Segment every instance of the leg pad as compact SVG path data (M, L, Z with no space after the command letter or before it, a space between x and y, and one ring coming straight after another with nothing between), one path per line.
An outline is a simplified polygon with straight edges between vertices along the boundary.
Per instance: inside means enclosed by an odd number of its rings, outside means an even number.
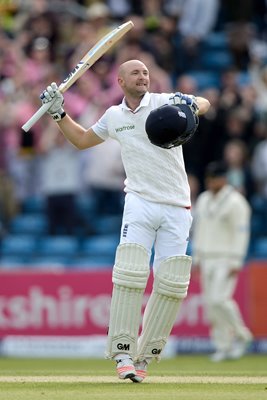
M126 243L118 246L112 278L113 284L113 289L110 313L110 319L106 357L111 358L120 353L130 354L132 358L136 355L137 341L141 317L141 310L143 298L143 294L146 286L149 274L149 255L146 249L139 245L130 243Z
M190 279L191 265L192 261L190 256L174 256L163 261L160 265L156 274L152 293L147 304L144 316L142 332L138 342L137 359L142 360L148 358L154 357L159 359L161 353L166 343L174 324L182 300L186 297Z

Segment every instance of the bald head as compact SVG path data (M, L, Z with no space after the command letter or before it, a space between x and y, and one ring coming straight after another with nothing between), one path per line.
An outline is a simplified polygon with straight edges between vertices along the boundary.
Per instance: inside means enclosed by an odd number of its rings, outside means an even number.
M145 64L138 60L129 60L120 65L118 72L118 77L122 78L126 78L124 77L133 70L138 70L142 69L143 70L147 70L147 68L145 65Z
M150 81L149 78L149 73L148 69L144 63L138 60L129 60L120 65L118 73L118 82L125 96L128 105L130 105L132 109L135 109L139 104L142 98L148 90Z

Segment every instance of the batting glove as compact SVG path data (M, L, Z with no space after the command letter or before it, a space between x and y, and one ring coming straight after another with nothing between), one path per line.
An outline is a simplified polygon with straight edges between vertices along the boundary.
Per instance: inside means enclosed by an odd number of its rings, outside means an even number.
M49 113L55 121L60 121L66 114L63 108L64 101L64 97L63 96L60 92L56 83L54 82L53 82L41 93L40 98L41 99L43 104L51 103L49 104L51 104L48 110L47 111L48 115Z
M198 114L199 108L197 104L196 96L184 94L180 92L176 92L174 96L170 98L174 105L184 104L190 107L192 111L196 114Z

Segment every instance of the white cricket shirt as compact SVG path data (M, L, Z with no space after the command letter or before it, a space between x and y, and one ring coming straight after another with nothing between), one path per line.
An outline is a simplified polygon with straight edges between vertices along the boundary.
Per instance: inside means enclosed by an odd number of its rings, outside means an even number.
M121 104L110 107L98 121L92 127L93 131L102 139L105 140L110 137L120 142L122 159L126 174L125 187L125 193L132 192L147 200L154 202L185 207L190 207L190 191L183 158L182 146L176 147L169 149L163 149L150 143L145 130L145 122L151 110L165 104L173 104L171 98L175 93L163 93L159 94L153 93L146 93L143 98L138 108L134 111L129 109L124 99Z
M228 259L231 266L241 268L247 253L250 234L250 225L251 209L249 204L244 196L229 185L226 185L215 195L208 190L200 194L196 202L194 210L193 241L193 255L194 263L198 264L208 259Z

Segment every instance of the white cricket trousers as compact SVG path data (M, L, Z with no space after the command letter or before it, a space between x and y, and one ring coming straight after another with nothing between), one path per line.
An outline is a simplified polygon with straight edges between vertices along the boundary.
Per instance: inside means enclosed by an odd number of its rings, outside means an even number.
M187 249L189 237L189 232L192 222L192 216L190 210L182 207L157 203L146 200L132 193L126 193L120 240L120 244L127 243L134 243L142 245L151 255L151 250L154 245L154 262L153 266L154 272L162 261L169 257L177 255L184 255Z
M238 275L233 276L229 276L229 272L231 261L226 259L214 259L212 260L206 260L201 262L201 275L203 294L208 319L210 323L210 335L216 350L223 351L228 351L231 347L234 338L245 339L249 333L248 329L245 325L239 309L239 307L233 296L237 285Z

